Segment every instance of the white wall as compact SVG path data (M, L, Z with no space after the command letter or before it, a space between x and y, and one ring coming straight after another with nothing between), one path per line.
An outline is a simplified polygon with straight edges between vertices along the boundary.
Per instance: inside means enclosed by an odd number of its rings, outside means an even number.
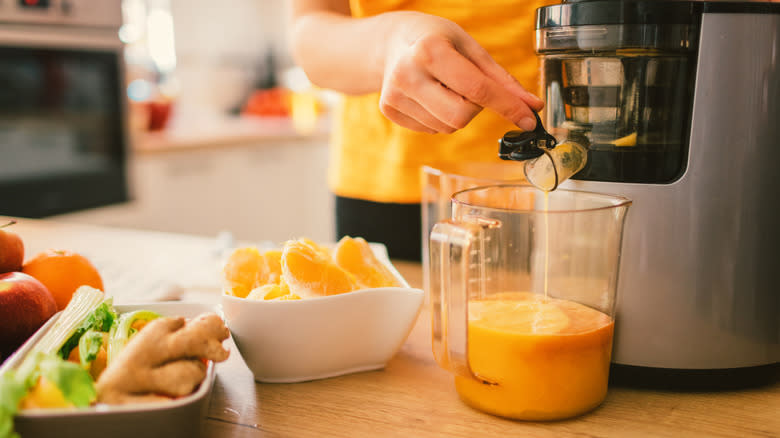
M218 111L228 110L241 102L258 78L267 74L265 59L270 49L276 57L277 68L291 67L288 45L288 24L289 6L286 0L171 0L171 10L174 22L175 42L178 62L176 74L180 87L181 105L186 108L212 108Z
M326 172L328 157L327 131L310 136L300 136L290 127L274 136L274 130L253 133L255 138L237 142L231 138L242 135L230 125L220 128L227 110L244 100L259 75L265 74L262 64L269 48L279 55L279 68L290 67L287 45L288 1L282 0L169 0L173 20L177 60L176 77L180 86L170 130L162 135L173 143L160 142L162 151L133 154L129 169L134 200L129 203L62 215L61 219L87 223L215 236L222 231L230 231L240 241L281 241L304 236L324 243L333 239L333 199L326 185ZM192 147L177 145L176 132L183 132L198 145ZM135 140L143 142L142 134Z

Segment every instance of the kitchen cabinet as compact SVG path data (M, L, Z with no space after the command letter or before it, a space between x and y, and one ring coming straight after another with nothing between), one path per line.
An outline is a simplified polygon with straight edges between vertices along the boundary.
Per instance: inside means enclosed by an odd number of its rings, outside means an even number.
M327 136L277 138L246 139L236 143L218 144L199 144L195 148L180 144L175 147L138 150L129 162L129 175L132 199L129 203L62 215L57 218L82 223L215 236L222 232L230 232L237 241L267 241L278 242L304 236L319 241L334 240L333 199L326 185L326 172L328 157Z

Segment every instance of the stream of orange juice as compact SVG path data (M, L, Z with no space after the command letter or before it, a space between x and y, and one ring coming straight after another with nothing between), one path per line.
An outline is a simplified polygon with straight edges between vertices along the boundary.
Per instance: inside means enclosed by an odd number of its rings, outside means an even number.
M487 300L469 302L468 353L470 366L475 374L490 384L459 376L455 378L456 388L462 400L477 409L500 416L525 420L551 420L567 418L587 412L600 404L606 396L613 332L613 321L609 316L597 310L571 301L545 297L539 294L521 292L498 294Z
M548 296L549 265L549 256L550 252L549 243L549 192L545 190L544 195L544 218L545 225L544 227L545 231L545 245L544 252L545 250L544 269L544 297L547 298Z

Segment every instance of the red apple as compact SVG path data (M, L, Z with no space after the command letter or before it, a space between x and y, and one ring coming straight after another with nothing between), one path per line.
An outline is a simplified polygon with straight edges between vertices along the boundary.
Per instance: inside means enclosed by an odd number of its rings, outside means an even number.
M24 246L20 236L6 228L16 223L15 220L0 226L0 273L17 271L21 271L24 257Z
M33 277L20 272L0 273L0 355L5 357L15 350L50 318L57 310L56 300L44 285Z

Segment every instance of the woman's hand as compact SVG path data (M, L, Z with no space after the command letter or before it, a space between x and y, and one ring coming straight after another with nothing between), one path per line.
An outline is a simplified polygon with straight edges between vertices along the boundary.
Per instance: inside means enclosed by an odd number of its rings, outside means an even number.
M292 13L293 19L292 45L294 57L312 82L319 86L350 94L381 92L380 109L387 118L400 125L417 131L433 133L440 132L451 133L466 126L484 107L494 110L524 130L533 130L536 122L531 111L543 108L543 102L527 91L482 48L479 44L454 22L437 16L411 11L395 11L358 19L350 17L349 0L294 0Z
M431 133L451 133L466 126L483 108L492 109L524 130L534 130L536 123L532 110L539 111L544 103L537 97L527 91L505 70L494 61L488 52L454 22L440 17L414 12L394 12L392 18L395 23L385 49L385 64L381 88L380 109L387 118L400 125L416 131Z

